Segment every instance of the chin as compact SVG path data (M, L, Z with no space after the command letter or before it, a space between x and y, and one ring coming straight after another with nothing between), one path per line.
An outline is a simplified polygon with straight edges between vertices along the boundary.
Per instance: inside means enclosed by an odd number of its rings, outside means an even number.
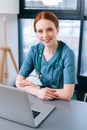
M44 45L48 46L52 45L52 42L44 42L43 41Z
M52 45L49 43L44 43L44 45L48 47Z

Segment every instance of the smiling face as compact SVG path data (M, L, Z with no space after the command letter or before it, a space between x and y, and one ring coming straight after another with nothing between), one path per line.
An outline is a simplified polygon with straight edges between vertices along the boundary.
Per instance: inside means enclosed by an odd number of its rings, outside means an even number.
M57 43L57 37L56 39L59 29L59 27L57 28L52 21L44 19L41 19L37 21L36 26L36 33L40 41L46 46L51 46Z

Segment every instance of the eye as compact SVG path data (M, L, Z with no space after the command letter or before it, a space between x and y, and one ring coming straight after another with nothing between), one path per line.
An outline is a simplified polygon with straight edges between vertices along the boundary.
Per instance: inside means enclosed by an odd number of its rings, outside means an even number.
M48 28L47 31L51 31L49 32L53 31L53 28Z
M37 33L43 33L43 30L37 30Z

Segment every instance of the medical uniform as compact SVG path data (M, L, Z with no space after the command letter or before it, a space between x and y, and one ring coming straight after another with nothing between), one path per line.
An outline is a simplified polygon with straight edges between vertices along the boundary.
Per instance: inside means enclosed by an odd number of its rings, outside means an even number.
M58 41L59 44L63 46L61 54L61 56L59 56L59 50L60 48L58 47L51 59L48 61L46 61L43 54L42 55L40 68L41 76L40 80L42 84L41 88L42 87L57 88L63 88L64 84L74 84L76 83L75 68L75 60L74 53L64 42L60 41ZM43 46L43 44L41 43L39 43L37 44L33 46L32 46L27 55L23 63L19 72L20 75L26 77L28 77L35 68L35 70L38 75L38 58L40 54L40 51Z

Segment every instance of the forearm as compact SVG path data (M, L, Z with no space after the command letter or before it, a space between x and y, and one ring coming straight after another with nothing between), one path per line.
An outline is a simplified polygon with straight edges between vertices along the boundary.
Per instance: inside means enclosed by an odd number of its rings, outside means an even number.
M39 88L39 86L34 85L36 86L32 85L30 86L21 87L18 89L20 89L27 92L28 93L32 94L36 96L37 96L37 92Z
M58 99L66 100L70 100L71 99L71 95L66 93L64 90L65 89L58 89L57 91L58 95Z
M39 88L40 87L34 84L30 81L28 81L25 79L26 78L19 75L18 76L16 82L17 89L18 87L19 89L27 92L28 93L30 93L37 96L37 91Z
M66 100L70 100L72 96L74 91L74 86L76 85L72 84L68 84L63 86L65 87L62 89L58 89L56 93L56 95L57 93L59 97L57 98L59 99Z

